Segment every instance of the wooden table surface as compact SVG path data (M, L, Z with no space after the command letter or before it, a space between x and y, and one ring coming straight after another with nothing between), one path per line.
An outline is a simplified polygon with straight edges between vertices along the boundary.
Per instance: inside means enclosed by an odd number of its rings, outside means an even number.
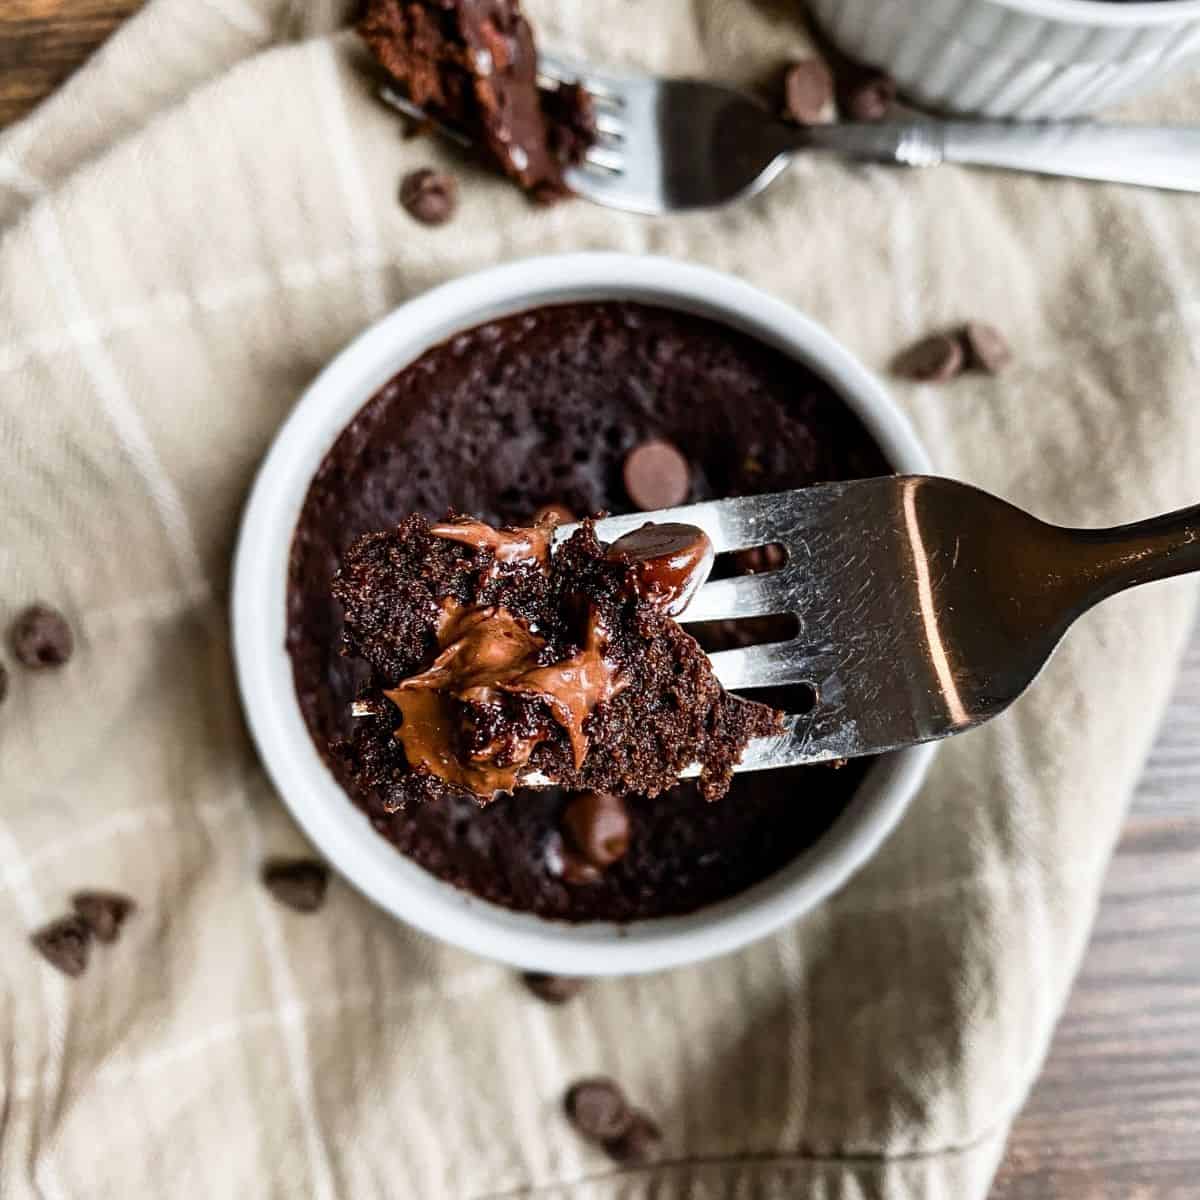
M1136 799L1107 880L1098 926L1043 1073L1015 1129L993 1192L993 1200L1191 1200L1200 1197L1200 634L1185 663L1177 695ZM142 0L0 0L0 126L15 119L51 90Z

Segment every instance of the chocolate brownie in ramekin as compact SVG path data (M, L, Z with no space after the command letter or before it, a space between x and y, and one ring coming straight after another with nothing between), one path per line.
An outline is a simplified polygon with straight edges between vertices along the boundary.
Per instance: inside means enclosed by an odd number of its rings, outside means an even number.
M734 895L775 872L819 838L845 807L870 763L859 759L839 769L812 767L737 776L724 799L708 803L691 782L652 798L625 796L628 847L602 870L564 874L564 829L570 831L572 795L557 789L519 790L482 807L469 796L450 796L389 812L356 790L333 747L352 733L351 703L370 669L341 653L341 615L330 586L347 547L363 533L388 529L415 512L436 519L453 510L496 524L523 525L547 504L580 515L634 511L624 469L632 452L649 443L674 446L688 463L688 501L774 491L821 482L883 474L890 469L873 439L828 383L794 359L725 325L674 310L625 302L590 302L543 307L478 326L426 351L370 399L337 439L312 481L294 534L288 586L288 644L299 702L314 742L349 795L383 836L432 874L499 905L559 919L628 921L683 913ZM691 629L710 650L740 643L752 634L727 624ZM783 626L752 630L755 641L788 635ZM726 572L770 565L717 563ZM760 697L787 708L787 695Z

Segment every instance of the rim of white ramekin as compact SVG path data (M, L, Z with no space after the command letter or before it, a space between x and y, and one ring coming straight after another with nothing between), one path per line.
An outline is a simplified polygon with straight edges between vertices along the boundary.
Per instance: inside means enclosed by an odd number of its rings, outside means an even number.
M1102 0L984 0L996 6L1066 23L1097 25L1121 28L1167 25L1200 17L1200 0L1164 0L1131 4L1107 3Z
M547 304L592 299L642 300L713 317L785 350L826 377L863 421L897 471L927 472L930 460L911 427L877 379L826 331L789 305L725 273L672 260L613 253L575 253L523 260L462 277L410 300L360 335L325 368L301 398L264 458L245 510L234 560L232 603L233 640L238 682L250 729L273 782L304 832L343 876L382 908L437 939L519 968L579 976L639 973L695 962L741 947L807 912L843 883L882 843L908 806L931 762L934 746L920 746L883 757L870 771L846 809L816 844L779 872L737 896L684 916L617 924L557 922L503 909L436 879L381 837L339 787L312 744L297 701L285 646L287 565L294 526L313 473L340 431L377 389L424 350L486 320Z

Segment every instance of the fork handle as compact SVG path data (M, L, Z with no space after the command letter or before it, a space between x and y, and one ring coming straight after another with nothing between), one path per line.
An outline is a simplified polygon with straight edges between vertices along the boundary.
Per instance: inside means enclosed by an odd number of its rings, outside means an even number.
M1198 505L1136 523L1109 529L1067 531L1078 551L1079 582L1088 594L1087 605L1130 587L1200 570L1200 509Z
M942 162L991 167L1200 193L1200 127L1078 122L1029 123L921 120L908 122L851 123L812 127L805 131L805 145L860 159L914 166L934 166Z

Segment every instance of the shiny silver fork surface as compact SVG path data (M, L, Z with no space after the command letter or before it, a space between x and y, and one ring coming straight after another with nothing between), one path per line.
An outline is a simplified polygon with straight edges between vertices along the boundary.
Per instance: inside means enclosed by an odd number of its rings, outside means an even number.
M567 172L567 182L580 196L609 207L650 215L713 207L759 192L780 174L798 152L823 151L853 159L911 166L931 166L946 162L1200 192L1200 127L1096 124L1083 122L1023 123L929 119L800 127L781 120L755 99L731 87L708 81L606 73L552 54L539 55L539 82L548 87L578 81L593 98L599 136L581 164ZM391 88L379 92L384 101L421 120L426 115ZM462 133L438 124L438 130L462 143Z
M789 714L784 735L751 742L738 770L773 768L883 752L969 730L1002 712L1036 677L1069 625L1083 612L1121 589L1200 569L1200 506L1116 529L1084 530L1055 527L975 488L934 476L895 476L701 504L601 520L596 531L607 542L651 520L688 522L706 530L718 554L776 542L785 546L788 560L777 571L709 581L677 620L686 623L791 613L800 623L793 640L717 652L710 657L720 681L731 690L745 691L786 684L806 684L815 702L808 712Z
M841 123L804 127L782 121L751 96L731 87L710 81L602 73L554 55L541 54L538 68L546 84L578 82L594 98L599 138L581 165L567 172L567 182L579 195L610 207L649 214L713 207L763 190L800 151L826 151L854 159L910 166L933 166L945 162L1200 192L1200 127L1096 124L1080 122L1028 123L923 119L874 123Z

